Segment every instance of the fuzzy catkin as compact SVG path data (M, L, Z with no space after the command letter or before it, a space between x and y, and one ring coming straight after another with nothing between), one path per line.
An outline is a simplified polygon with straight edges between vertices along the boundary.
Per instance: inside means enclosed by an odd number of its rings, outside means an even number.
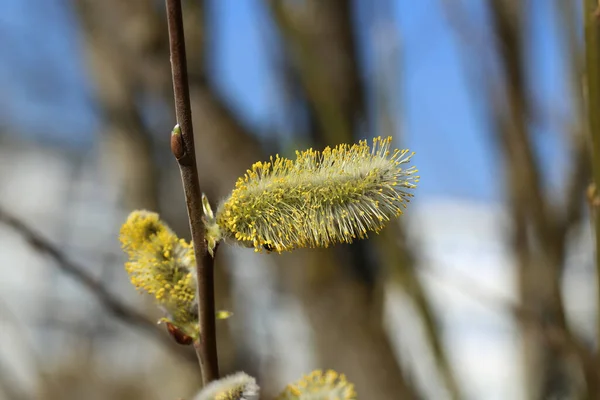
M415 188L419 178L415 167L404 168L414 154L406 150L389 150L392 137L384 138L376 137L370 147L366 140L353 145L341 144L332 149L328 147L321 152L310 149L303 152L296 152L296 161L277 156L268 162L258 162L239 179L232 193L219 207L216 214L216 224L219 228L219 234L225 238L233 238L260 251L264 248L280 252L306 247L327 247L336 243L347 243L367 237L368 232L379 232L391 218L400 216L412 196L411 190Z
M158 214L142 210L137 210L130 213L126 222L122 225L119 236L124 251L128 254L129 259L125 264L125 268L133 285L140 291L153 295L158 303L167 314L165 321L170 323L182 333L192 338L198 335L196 303L195 258L192 245L184 240L177 237L160 219Z
M242 372L236 373L212 382L202 389L198 395L193 400L255 400L258 398L259 388L254 378Z

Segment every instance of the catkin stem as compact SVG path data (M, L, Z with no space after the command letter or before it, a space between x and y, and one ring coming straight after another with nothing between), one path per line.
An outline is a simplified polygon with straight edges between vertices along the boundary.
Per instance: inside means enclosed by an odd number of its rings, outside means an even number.
M185 44L183 25L181 0L166 0L171 63L176 114L179 130L174 131L171 143L172 151L179 165L182 179L196 260L198 291L198 303L200 338L194 345L200 363L204 385L219 378L216 338L215 303L214 298L214 260L208 251L205 239L205 228L202 219L203 213L200 187L196 163L187 71Z

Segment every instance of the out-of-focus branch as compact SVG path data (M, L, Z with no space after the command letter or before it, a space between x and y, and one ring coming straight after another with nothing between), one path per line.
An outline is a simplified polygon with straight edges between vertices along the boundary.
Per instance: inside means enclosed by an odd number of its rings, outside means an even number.
M122 322L148 335L189 361L195 358L191 353L182 351L181 346L176 346L172 340L144 315L124 303L112 294L102 283L87 272L86 268L71 261L62 251L15 216L0 207L0 221L17 231L28 243L35 250L50 257L55 263L56 267L79 283L89 291L106 311Z
M424 329L425 341L431 351L443 382L451 399L464 399L463 391L455 375L455 371L449 358L441 336L440 324L435 311L419 277L416 272L416 258L408 243L408 237L404 224L391 225L375 239L382 257L382 264L385 271L381 280L389 280L400 287L410 299L418 313ZM376 99L378 114L377 124L382 135L387 136L393 136L399 132L398 122L401 118L401 108L398 103L400 102L396 93L398 87L397 82L397 72L400 68L399 57L399 49L394 47L396 52L392 55L386 53L377 58L382 64L376 70L375 75ZM376 12L384 13L392 11L387 7L382 7ZM386 14L378 18L390 18ZM379 32L387 36L390 32ZM382 6L380 2L375 8ZM376 20L374 24L381 23Z
M364 116L364 97L358 69L354 38L351 21L351 2L343 0L335 0L324 2L315 0L294 4L273 0L268 1L273 16L292 51L300 80L312 105L323 134L326 145L332 145L352 140L357 120Z
M551 218L556 216L556 244L562 243L568 231L581 221L583 208L581 207L590 174L590 166L588 152L587 139L585 133L586 129L581 123L581 118L575 117L575 121L565 128L569 130L571 160L573 160L571 171L568 175L565 196L558 206L553 207L549 205ZM444 14L451 25L459 40L460 48L465 58L469 58L473 54L482 54L484 59L489 57L489 47L486 42L481 42L482 32L466 17L466 11L457 4L448 0L442 0ZM582 109L583 103L580 54L577 50L577 33L573 13L574 4L570 1L556 0L559 6L556 13L561 19L565 36L564 43L572 63L571 70L573 97L575 104L575 112L583 117ZM488 93L494 93L491 98L502 97L502 93L497 92L482 80L484 76L479 70L488 66L475 63L467 63L466 67L469 74L474 78L468 81L473 83L474 88L488 87ZM497 99L494 103L498 108L502 108Z
M510 243L517 261L517 268L519 291L523 305L534 309L536 313L547 314L553 324L558 322L568 336L572 336L566 323L560 290L558 270L559 266L540 261L534 252L531 237L528 233L530 224L534 227L535 236L541 240L554 235L547 204L543 196L542 181L538 162L535 158L528 127L531 109L527 95L527 84L524 77L522 40L523 8L511 0L495 0L490 2L492 27L498 41L499 61L502 67L503 89L491 90L488 98L494 108L496 126L494 130L498 143L504 154L508 180L509 201L513 224ZM545 397L552 395L548 390L550 381L561 387L562 378L561 371L563 362L555 351L539 342L540 327L526 319L518 319L521 324L525 367L528 380L527 397ZM557 251L556 247L547 250L543 241L544 250ZM543 257L555 261L556 257ZM545 370L544 365L551 366Z
M571 142L571 158L574 162L569 175L566 193L564 201L560 202L560 206L544 205L550 212L546 218L552 220L555 215L561 222L555 223L556 243L561 243L568 231L581 220L581 204L584 197L587 178L589 174L589 158L585 156L587 151L584 129L577 118L575 122L569 126ZM459 39L460 49L466 59L472 54L482 54L484 60L490 57L488 42L482 41L482 32L465 16L467 12L456 3L446 0L441 0L444 14ZM581 92L580 55L576 47L577 41L572 19L573 5L570 1L556 0L559 6L557 13L563 22L566 37L564 41L571 61L573 95L577 116L581 111L583 99ZM485 75L479 74L479 68L488 66L470 63L466 67L469 74L476 78L468 81L474 83L474 88L479 88ZM503 94L491 89L488 82L488 92L493 93L492 98L503 97ZM536 159L532 157L525 157L529 165ZM540 176L539 167L536 166L535 176ZM513 62L510 71L515 71L514 68L519 65ZM496 99L494 106L503 108ZM505 42L501 44L502 48L510 43ZM535 192L540 192L542 188L535 188ZM496 2L495 7L503 7ZM539 208L532 205L533 210ZM530 120L537 116L532 115ZM530 106L529 111L534 112Z
M194 344L201 366L204 385L208 384L212 381L219 379L219 373L217 353L215 307L214 290L214 257L209 253L204 233L205 229L203 218L203 205L196 160L187 70L186 51L181 0L166 0L167 15L175 106L178 126L173 132L171 142L171 149L179 165L185 196L196 261L196 276L198 288L199 338Z
M140 20L141 11L152 6L148 2L132 1L121 9L113 7L107 2L94 2L87 0L73 2L80 16L86 45L84 49L95 84L95 97L102 120L101 134L102 155L106 158L103 163L110 171L110 176L119 177L119 186L124 192L124 200L128 207L158 210L158 195L157 172L154 157L152 134L143 120L139 104L141 88L140 80L149 67L136 69L137 64L146 64L132 61L142 56L141 52L133 52L130 45L137 42L142 47L151 48L155 40L156 24L146 23ZM137 15L126 24L119 24L121 16L120 12ZM136 157L129 156L135 152Z
M474 54L480 54L480 59L498 61L502 70L498 81L490 80L483 71L488 71L490 64L465 63L465 67L476 79L471 79L473 89L485 88L498 144L503 150L507 170L509 199L513 217L513 225L511 241L517 264L523 306L532 307L531 312L542 318L573 347L579 349L575 354L584 373L589 395L594 396L597 378L589 361L590 351L571 330L566 319L561 290L561 282L567 248L567 234L581 221L583 214L582 204L589 175L589 164L582 120L581 63L577 45L573 2L557 0L563 29L563 43L571 59L571 82L575 113L574 122L562 125L569 131L571 167L565 185L565 196L554 204L544 195L541 177L541 165L535 157L529 134L529 125L539 117L527 94L522 33L524 4L511 0L496 0L489 2L492 39L498 39L498 45L493 47L477 39L487 36L464 16L467 12L455 3L443 0L444 11L458 36L463 56L468 59ZM526 353L535 348L542 352L538 338L543 326L525 319L519 318L523 325ZM547 377L546 383L556 387L556 375ZM546 360L542 365L559 365L554 361ZM494 58L490 48L498 51L498 57ZM541 371L539 365L532 368L534 373ZM561 362L569 362L564 357Z
M559 18L562 31L561 37L564 51L570 61L570 90L574 105L575 115L572 122L566 127L569 133L570 143L570 157L572 164L567 182L566 197L563 203L565 205L558 231L558 241L565 243L568 232L582 220L584 208L582 206L585 196L586 188L589 183L591 173L590 154L588 143L588 127L586 121L585 103L586 103L584 84L584 55L581 51L579 37L579 21L577 17L577 8L575 3L565 0L556 0L556 14Z
M495 293L490 288L482 288L480 284L466 276L458 274L454 271L451 273L445 273L440 270L425 266L422 270L424 273L441 282L445 283L454 289L476 301L481 305L487 308L497 310L503 315L512 316L516 319L522 321L536 325L539 329L544 343L550 346L566 356L572 356L584 360L585 365L589 367L593 366L594 359L587 348L578 343L574 343L570 337L564 331L561 326L551 323L541 316L533 309L525 305L521 302L517 303L499 294Z
M567 220L561 217L566 214L555 212L550 201L545 198L540 163L536 158L531 141L529 129L533 108L530 104L525 77L523 25L525 21L525 8L523 4L513 0L495 0L490 3L492 32L496 35L503 82L489 92L489 100L495 107L497 139L506 157L510 198L514 225L512 242L517 260L521 295L523 304L546 318L564 334L569 342L581 349L585 348L571 330L566 318L561 289L561 280L567 246L566 235L568 229ZM536 375L531 383L532 396L550 397L566 378L562 365L568 362L565 358L560 359L554 350L541 347L535 342L540 328L524 320L523 329L526 356L529 360L528 371ZM596 381L589 372L589 364L579 351L578 360L582 369L586 373L587 394L596 398ZM567 218L577 218L577 192L570 201ZM575 166L575 173L580 174L581 166ZM499 102L497 98L505 98L504 103ZM529 232L530 225L533 229L533 236ZM579 190L576 185L571 190ZM540 366L548 366L544 371Z
M564 204L564 212L559 215L560 220L558 226L557 238L563 246L567 247L567 235L572 228L582 221L584 208L581 206L585 198L586 189L589 183L591 170L590 166L589 151L586 139L583 134L576 132L572 134L571 157L573 163L569 175Z
M449 394L452 399L463 399L462 389L459 385L440 334L440 327L438 319L421 281L416 273L412 251L406 247L406 235L400 226L390 226L375 240L383 257L382 264L386 271L385 278L389 275L389 279L400 287L410 299L414 306L423 325L424 339L431 351L444 384Z
M125 186L129 192L133 188L143 189L148 175L152 177L150 184L155 184L159 175L155 167L142 161L151 156L151 150L160 155L163 149L152 143L148 127L141 125L139 110L140 99L160 100L166 106L170 104L173 95L169 64L169 48L166 21L160 8L145 0L133 0L125 2L117 0L96 1L92 0L78 0L73 2L79 12L84 30L91 69L94 76L101 107L106 110L107 132L114 133L116 155L136 153L140 155L139 160L129 160L134 164L127 168L119 168L119 173L128 170L127 175L140 174L144 179L131 177L131 184ZM241 174L260 157L261 149L252 132L242 124L210 82L206 74L207 42L205 6L202 0L186 0L185 30L190 50L188 55L190 94L196 125L203 127L203 146L196 146L197 159L204 192L215 199L225 196ZM139 203L135 206L158 210L156 206ZM165 108L165 120L172 121L169 108ZM244 148L245 152L239 152L238 148Z
M3 394L2 398L8 400L32 400L33 398L26 394L25 390L19 387L18 386L18 380L14 379L14 375L11 368L3 362L5 361L0 358L0 394Z
M524 6L517 1L509 0L494 0L490 2L492 23L499 41L498 50L506 81L506 105L512 122L501 139L514 160L521 168L521 174L519 191L527 197L523 199L527 204L533 219L534 225L540 236L546 236L556 231L552 223L551 212L544 196L539 163L535 155L528 132L529 117L532 109L527 91L523 61L523 42L522 38L523 10Z
M582 206L591 173L590 157L588 145L588 128L585 121L586 117L583 73L584 65L584 55L581 49L579 38L579 23L576 4L567 0L555 0L556 14L561 30L560 40L564 51L570 61L569 69L570 91L575 115L569 123L564 128L568 132L570 160L572 160L568 176L564 200L562 201L563 207L555 207L552 213L558 217L556 243L566 248L567 235L571 229L581 222L584 208Z
M586 64L585 77L587 93L587 113L592 145L592 167L594 182L596 190L595 198L600 187L600 12L600 5L597 0L583 0L583 15L585 27L585 44ZM593 207L592 213L594 222L595 236L596 270L599 290L600 288L600 211L597 207ZM600 289L598 295L597 301L598 311L597 341L600 340ZM600 355L598 358L598 368L600 368ZM592 205L596 202L592 200Z

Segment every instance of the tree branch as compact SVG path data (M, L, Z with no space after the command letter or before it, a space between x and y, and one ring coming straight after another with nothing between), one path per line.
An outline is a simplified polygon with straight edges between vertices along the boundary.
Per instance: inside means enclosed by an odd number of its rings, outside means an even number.
M198 290L198 305L200 337L194 344L201 367L204 385L219 378L216 338L214 287L214 258L209 254L205 239L201 193L196 163L188 80L186 55L181 0L166 0L167 15L176 116L179 128L173 131L171 146L172 151L179 165L184 189L191 233L196 259Z

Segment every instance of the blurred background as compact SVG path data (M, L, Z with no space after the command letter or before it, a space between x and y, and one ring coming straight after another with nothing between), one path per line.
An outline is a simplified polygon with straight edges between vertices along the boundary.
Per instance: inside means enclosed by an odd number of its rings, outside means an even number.
M217 258L217 306L235 315L217 324L221 375L243 370L257 378L265 399L272 398L290 382L316 368L333 368L355 383L360 399L598 399L600 394L596 349L598 300L591 221L584 197L591 180L586 104L595 109L584 83L584 2L563 0L186 0L184 12L195 134L202 188L216 205L251 164L276 153L292 157L296 149L318 148L380 135L394 135L394 146L413 149L422 180L404 217L367 241L328 249L269 255L222 245ZM193 349L175 345L156 321L160 316L150 297L136 294L124 271L117 231L131 210L141 208L157 211L180 236L190 238L179 172L169 148L169 134L175 122L164 3L151 0L1 0L0 25L0 399L189 399L199 387L200 376Z

